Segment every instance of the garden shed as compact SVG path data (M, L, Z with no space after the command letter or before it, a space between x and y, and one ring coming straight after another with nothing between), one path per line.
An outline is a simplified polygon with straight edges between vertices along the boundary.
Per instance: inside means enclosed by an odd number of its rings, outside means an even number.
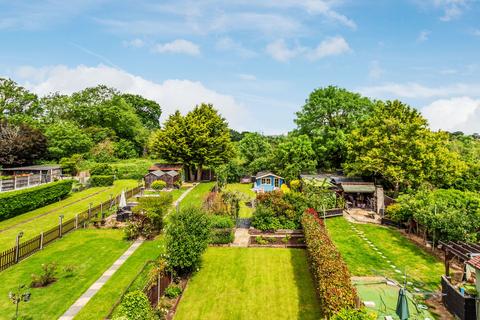
M155 170L157 171L152 171L145 175L144 178L145 186L146 188L150 188L151 184L155 181L160 180L165 181L167 185L167 188L173 188L175 185L179 180L181 176L179 172L173 170L165 172L161 170Z
M255 175L254 191L257 192L268 192L276 190L280 188L285 182L284 178L277 175L271 172L258 172L256 176Z

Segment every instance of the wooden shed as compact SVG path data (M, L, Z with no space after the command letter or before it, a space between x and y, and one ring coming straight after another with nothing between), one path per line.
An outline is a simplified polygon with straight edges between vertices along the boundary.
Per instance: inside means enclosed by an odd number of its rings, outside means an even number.
M176 171L172 170L167 172L165 172L161 170L155 170L157 171L152 171L145 175L144 178L145 186L146 188L150 188L152 183L155 181L160 180L165 181L167 184L167 188L172 188L174 187L176 182L179 181L180 177L180 173Z

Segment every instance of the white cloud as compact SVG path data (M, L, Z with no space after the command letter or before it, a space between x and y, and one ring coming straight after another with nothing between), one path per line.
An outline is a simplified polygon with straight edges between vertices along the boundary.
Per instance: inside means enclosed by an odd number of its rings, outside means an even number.
M459 18L463 13L463 12L469 8L469 4L475 0L416 0L417 4L422 7L432 7L436 9L440 10L444 13L439 19L446 22Z
M412 82L403 84L395 83L390 83L377 86L362 87L358 89L362 94L373 97L380 98L391 98L392 96L402 98L442 98L456 96L478 96L480 93L480 84L473 83L469 84L459 83L451 85L435 87L429 87L416 83Z
M124 41L122 42L123 46L127 47L140 48L144 46L145 46L145 42L141 39L138 38L127 41Z
M422 110L423 115L428 119L430 126L433 130L438 130L440 129L452 132L455 131L462 131L469 134L476 133L480 133L480 99L476 100L466 96L464 97L456 97L448 99L443 99L437 100L426 106Z
M256 52L252 50L245 48L241 43L237 42L232 39L228 37L224 37L222 38L221 38L216 42L215 46L217 50L226 51L232 51L244 58L250 58L256 56Z
M159 53L177 53L190 55L195 56L200 54L200 50L199 46L189 41L182 39L177 39L171 42L162 44L158 44L154 46L153 51Z
M424 42L428 40L431 33L429 30L422 30L419 34L417 38L417 42Z
M18 82L39 95L45 95L52 92L57 92L68 94L90 87L102 84L113 87L121 91L140 95L156 101L161 105L163 113L162 118L178 109L184 113L190 110L196 105L203 102L212 103L234 128L244 130L248 112L245 107L231 96L219 93L206 87L202 83L188 80L172 79L157 83L115 68L103 65L92 67L82 65L72 68L60 65L39 68L28 66L21 67L13 74Z
M248 74L242 73L237 75L241 80L248 81L254 81L256 80L256 76L252 74Z
M343 37L337 36L335 37L331 37L324 40L314 48L303 47L298 44L290 48L286 43L284 39L279 39L268 44L265 51L277 61L285 62L297 56L303 55L310 60L318 60L330 56L339 55L351 51L351 49L346 41Z
M266 52L273 58L278 61L285 62L295 57L305 50L300 47L289 48L283 39L279 39L268 44L266 48Z
M339 36L335 36L337 37L332 37L322 41L317 47L309 51L308 55L307 55L309 59L313 60L317 60L328 56L339 55L351 51L350 47L344 38Z
M384 71L381 67L379 61L375 60L370 63L369 71L369 75L368 73L370 79L379 79L383 75Z

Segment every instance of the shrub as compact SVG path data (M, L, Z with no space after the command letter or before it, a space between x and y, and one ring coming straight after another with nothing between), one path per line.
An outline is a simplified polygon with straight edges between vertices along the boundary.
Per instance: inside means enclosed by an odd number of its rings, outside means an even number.
M165 181L161 180L156 180L151 183L151 188L154 190L163 190L167 185L167 183Z
M192 207L183 209L178 212L171 215L166 233L166 248L168 265L174 269L178 274L184 274L193 271L199 267L202 253L206 250L210 236L210 220L204 211L198 208Z
M125 237L128 239L135 239L141 236L149 239L162 230L163 226L163 217L168 211L173 201L172 195L168 193L163 193L156 197L144 197L138 199L138 205L133 209L133 213L125 229Z
M104 163L111 162L115 161L116 159L114 156L114 148L113 143L109 140L107 139L102 141L93 147L90 151L90 153L95 161L100 163Z
M114 173L114 171L111 165L109 164L103 163L99 163L94 165L93 165L89 171L91 176L102 175L104 176L109 175L113 175Z
M109 186L113 185L114 181L114 176L112 175L94 175L90 177L88 181L90 186L93 187Z
M83 156L80 154L75 154L68 158L63 158L60 160L60 164L62 167L62 172L65 174L69 174L73 176L77 175L79 168L80 163L83 161Z
M165 296L171 299L177 298L182 292L182 291L181 287L175 284L171 284L166 288L165 292Z
M112 166L118 179L134 179L138 180L143 178L146 172L148 172L148 168L153 164L153 160L143 159L130 159L127 161L123 161L117 162L112 164Z
M143 320L151 320L155 319L154 312L146 295L142 291L136 290L125 295L113 319Z
M298 191L300 190L301 182L300 180L296 179L297 180L292 180L290 183L290 188L294 191Z
M32 280L30 286L30 287L35 288L48 286L50 284L56 281L57 264L53 262L45 264L42 264L42 272L40 275L32 274Z
M209 243L212 244L228 244L233 242L234 240L234 233L232 229L212 229L210 238Z
M359 309L355 309L349 308L351 309L343 309L339 312L334 315L329 319L334 320L374 320L378 319L376 314L372 312L368 312L365 308Z
M231 217L227 216L216 215L212 215L208 218L210 218L211 226L213 228L217 228L221 229L232 228L236 225L234 221Z
M316 215L316 213L312 210L303 215L302 220L310 266L310 269L314 277L315 283L322 308L323 313L328 319L341 310L355 307L356 291L351 282L351 275L341 255L331 240L323 223Z
M49 204L59 200L63 198L69 194L72 188L73 180L62 180L22 190L0 193L0 221L13 217Z

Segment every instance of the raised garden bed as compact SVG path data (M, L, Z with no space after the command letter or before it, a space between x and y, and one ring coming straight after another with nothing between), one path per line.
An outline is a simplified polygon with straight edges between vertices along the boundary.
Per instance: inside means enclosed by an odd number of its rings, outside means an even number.
M299 229L293 229L295 230L287 229L279 229L275 231L262 231L258 229L252 228L249 229L249 234L252 235L284 235L288 234L291 235L302 235L303 237L303 230Z

